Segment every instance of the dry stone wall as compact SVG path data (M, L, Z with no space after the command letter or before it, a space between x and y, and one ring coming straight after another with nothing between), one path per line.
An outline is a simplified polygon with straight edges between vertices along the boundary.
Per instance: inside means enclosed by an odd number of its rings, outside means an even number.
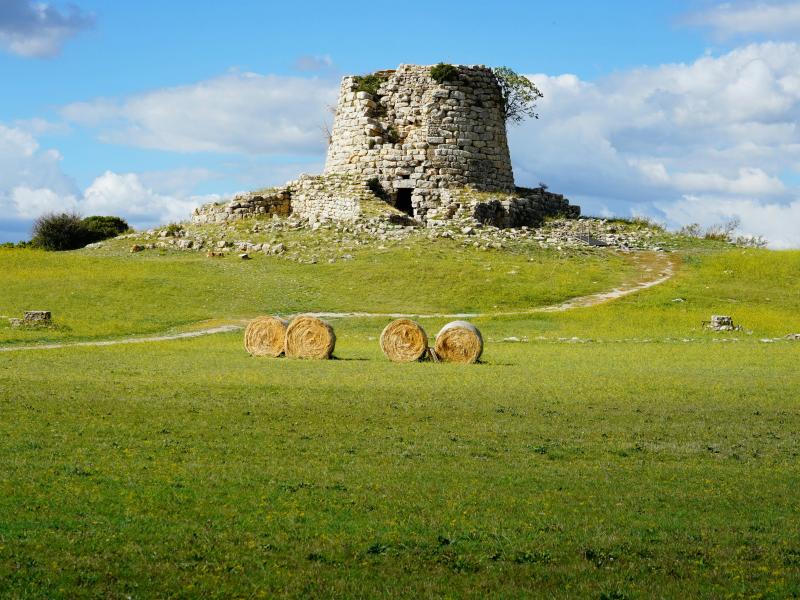
M501 228L534 227L541 225L546 218L576 218L580 216L580 207L572 205L563 195L551 193L542 188L525 188L517 187L514 194L494 193L480 193L465 189L441 190L441 204L427 213L427 222L434 225L455 219L461 220L470 218L479 223Z
M312 223L333 220L347 221L355 219L360 215L362 202L376 199L363 179L346 174L336 174L327 176L302 175L298 180L290 182L282 187L238 195L226 204L209 204L196 209L192 217L192 222L197 224L222 223L258 216L275 216L283 217L295 215Z
M357 91L358 81L354 76L343 79L324 173L351 173L367 178L376 177L387 192L396 197L399 190L411 190L411 200L415 216L423 217L428 210L439 205L441 189L469 186L477 190L514 191L514 182L506 135L503 100L493 72L484 66L457 66L457 80L439 83L432 79L430 66L402 65L396 70L376 73L385 79L375 95Z

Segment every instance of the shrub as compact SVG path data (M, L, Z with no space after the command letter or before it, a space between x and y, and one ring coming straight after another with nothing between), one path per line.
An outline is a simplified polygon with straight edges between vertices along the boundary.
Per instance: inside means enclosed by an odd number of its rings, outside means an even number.
M82 222L87 229L92 242L108 239L127 232L130 228L127 222L119 217L111 216L92 216L84 218Z
M81 248L91 243L114 237L129 230L128 224L121 218L110 216L92 216L85 219L74 213L52 213L41 216L34 224L33 237L29 245L51 251L71 250Z
M80 216L74 213L63 213L59 214L51 213L39 217L34 224L33 231L32 245L50 251L60 251L80 248L91 242L89 240L90 233Z
M370 74L363 76L356 76L353 78L356 86L355 92L365 92L374 96L378 96L378 90L383 83L389 78L375 74Z
M166 236L171 237L179 237L182 230L181 226L175 223L170 223L166 228Z
M450 64L440 63L432 67L430 72L431 76L437 83L454 82L458 80L459 74L458 69Z

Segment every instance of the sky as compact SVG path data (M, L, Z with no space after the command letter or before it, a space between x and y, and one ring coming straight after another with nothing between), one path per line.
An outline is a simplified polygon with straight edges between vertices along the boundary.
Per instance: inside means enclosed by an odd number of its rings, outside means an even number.
M800 1L748 0L720 3L704 0L505 2L472 1L336 2L202 1L0 0L0 242L28 239L33 219L47 212L121 215L138 228L187 219L195 206L246 190L284 183L302 173L320 173L324 165L326 124L330 127L340 77L394 67L401 63L506 65L530 77L543 92L538 118L508 127L512 161L518 186L543 183L595 216L648 216L674 229L694 222L706 227L738 219L740 234L764 236L774 248L800 248L800 5Z

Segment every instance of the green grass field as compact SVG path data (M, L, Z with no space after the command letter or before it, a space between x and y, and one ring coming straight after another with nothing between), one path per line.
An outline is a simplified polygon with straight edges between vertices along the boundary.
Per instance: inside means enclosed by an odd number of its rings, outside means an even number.
M0 352L0 596L9 598L496 597L614 598L783 598L800 596L800 342L762 340L800 331L800 253L705 246L681 250L677 275L667 283L604 305L565 312L475 319L487 342L482 365L391 364L381 355L376 339L388 319L335 319L338 361L253 360L243 351L240 333L148 344ZM63 327L55 331L0 330L2 346L107 338L191 327L198 322L302 310L479 311L537 307L613 287L640 276L629 257L600 252L576 255L463 251L454 255L444 239L420 252L413 249L366 250L350 263L303 265L265 256L246 263L176 253L129 255L119 249L54 255L28 251L0 251L0 312L12 316L27 308L48 308ZM748 331L711 334L699 325L713 313L732 314ZM424 319L431 335L446 319Z

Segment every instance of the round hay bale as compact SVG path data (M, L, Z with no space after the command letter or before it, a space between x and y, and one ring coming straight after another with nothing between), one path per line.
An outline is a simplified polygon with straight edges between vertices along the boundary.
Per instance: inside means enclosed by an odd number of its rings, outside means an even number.
M416 322L409 319L397 319L386 326L380 337L380 345L382 352L393 362L411 362L420 360L428 351L428 338L423 328Z
M454 321L444 326L439 332L436 337L434 351L440 361L470 364L475 363L480 357L483 350L483 341L480 331L471 323L464 321Z
M327 323L318 318L305 315L301 315L294 318L287 328L284 348L286 356L292 358L317 359L329 359L333 352L336 340L333 328Z
M251 321L246 328L244 338L244 345L246 350L251 356L260 357L265 356L274 358L280 356L284 350L286 330L289 322L278 317L268 316L261 316Z

